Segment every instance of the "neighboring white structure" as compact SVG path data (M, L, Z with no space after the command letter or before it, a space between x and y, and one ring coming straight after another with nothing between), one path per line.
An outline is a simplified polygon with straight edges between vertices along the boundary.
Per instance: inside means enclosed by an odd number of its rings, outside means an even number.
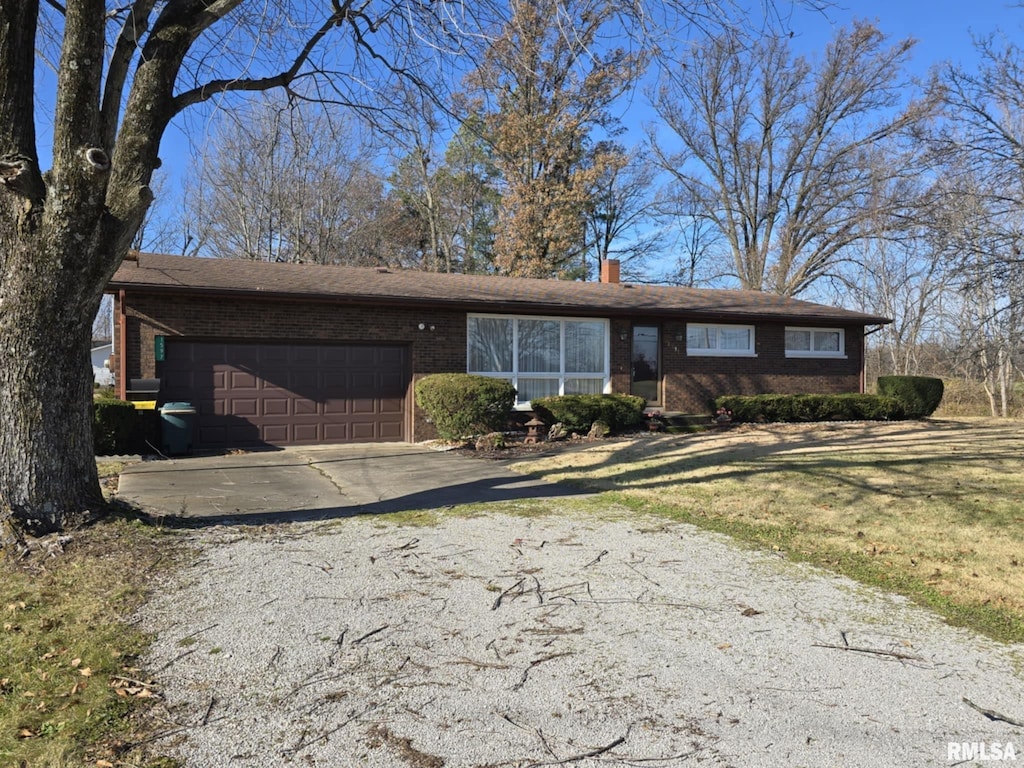
M91 352L92 365L96 384L103 386L109 386L114 384L114 377L112 371L107 367L109 359L112 353L112 342L108 342L92 347Z

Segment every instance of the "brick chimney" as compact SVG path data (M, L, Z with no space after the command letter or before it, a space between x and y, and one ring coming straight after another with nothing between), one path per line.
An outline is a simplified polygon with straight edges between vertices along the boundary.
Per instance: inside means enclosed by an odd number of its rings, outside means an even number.
M620 283L620 261L617 259L606 259L601 261L600 276L600 282L616 284Z

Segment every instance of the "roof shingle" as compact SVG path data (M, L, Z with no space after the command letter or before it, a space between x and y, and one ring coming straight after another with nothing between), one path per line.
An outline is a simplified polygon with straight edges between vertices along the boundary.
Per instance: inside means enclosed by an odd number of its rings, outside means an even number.
M125 261L111 280L108 288L191 294L241 295L407 306L439 306L459 308L469 311L516 312L539 314L685 316L692 319L773 320L867 324L892 322L886 318L760 292L647 285L582 282L355 267L290 264L139 253L137 261Z

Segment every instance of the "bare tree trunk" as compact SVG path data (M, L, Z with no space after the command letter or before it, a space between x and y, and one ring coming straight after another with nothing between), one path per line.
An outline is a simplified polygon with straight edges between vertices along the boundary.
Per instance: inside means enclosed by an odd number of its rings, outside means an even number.
M37 535L80 523L103 506L92 445L92 369L87 350L90 345L92 323L101 295L87 296L86 280L66 263L62 255L37 244L8 253L0 321L0 382L0 520Z

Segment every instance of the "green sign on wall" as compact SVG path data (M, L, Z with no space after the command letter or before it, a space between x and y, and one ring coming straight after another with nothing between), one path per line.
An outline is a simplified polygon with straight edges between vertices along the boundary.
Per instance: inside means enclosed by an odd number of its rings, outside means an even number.
M166 337L162 335L156 335L154 338L154 349L155 359L157 362L161 362L165 360L166 352Z

